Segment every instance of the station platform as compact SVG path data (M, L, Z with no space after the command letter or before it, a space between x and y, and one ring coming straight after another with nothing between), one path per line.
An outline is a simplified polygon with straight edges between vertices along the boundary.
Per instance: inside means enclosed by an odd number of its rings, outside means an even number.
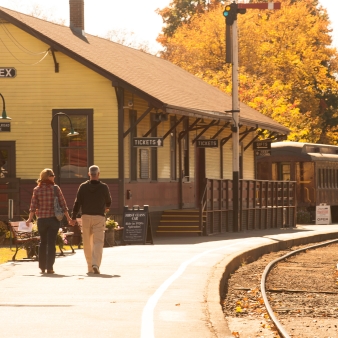
M0 265L0 302L1 314L0 319L1 337L55 337L66 336L93 337L168 338L179 337L190 338L233 337L221 310L220 299L220 292L226 276L242 263L256 258L265 253L297 245L338 238L338 224L331 225L304 225L289 229L274 229L225 234L207 237L154 237L154 244L117 246L104 248L100 275L87 274L83 250L75 250L75 254L68 254L56 258L54 275L40 274L37 262L11 262Z

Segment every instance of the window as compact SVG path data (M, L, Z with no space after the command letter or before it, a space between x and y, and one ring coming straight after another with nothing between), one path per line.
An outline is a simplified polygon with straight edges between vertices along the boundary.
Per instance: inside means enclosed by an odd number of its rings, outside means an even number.
M291 167L289 163L281 163L280 166L280 179L284 181L289 181L291 178Z
M130 178L133 182L137 180L137 148L133 146L133 138L138 136L137 135L137 126L136 126L130 130ZM136 124L137 118L137 111L133 110L129 110L129 117L130 125L131 127Z
M184 175L185 177L189 177L190 176L189 171L189 132L188 132L184 135L183 140L183 165ZM184 129L186 132L189 128L189 120L187 117L184 121Z
M172 131L170 139L170 176L171 180L175 180L177 179L176 164L176 128ZM175 116L171 116L170 119L170 128L174 126L176 122L176 118Z
M158 177L157 157L158 152L156 147L152 147L151 150L151 180L156 181L157 181ZM151 115L151 129L157 123L155 120L155 115L153 112ZM157 128L154 128L151 133L152 138L153 137L157 137Z
M88 167L93 164L93 109L61 109L55 109L52 111L53 137L53 164L54 170L59 177L64 179L85 178L88 176ZM71 126L79 135L67 137L71 130ZM54 118L55 114L59 113L61 111L69 116L59 115Z
M319 188L323 188L324 187L323 184L323 176L322 169L318 169L317 172L318 178L317 182L318 180L318 186Z
M139 150L140 154L140 178L143 179L148 179L149 177L149 150L147 149L141 149Z

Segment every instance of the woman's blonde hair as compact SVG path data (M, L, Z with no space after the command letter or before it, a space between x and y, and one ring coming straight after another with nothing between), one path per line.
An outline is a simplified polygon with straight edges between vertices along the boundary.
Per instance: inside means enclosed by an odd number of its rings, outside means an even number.
M41 171L39 179L38 178L37 183L40 183L41 181L48 180L48 178L52 175L54 175L54 173L52 169L46 168Z

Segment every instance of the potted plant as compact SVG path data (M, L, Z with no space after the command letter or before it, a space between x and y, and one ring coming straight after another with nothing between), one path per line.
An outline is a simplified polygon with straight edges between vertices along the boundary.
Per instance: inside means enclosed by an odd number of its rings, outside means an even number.
M106 225L105 239L108 246L112 246L114 245L115 237L115 233L114 231L117 227L118 229L118 223L111 218L111 217L107 217L105 225Z
M68 244L65 233L63 232L62 228L60 228L57 234L56 244L58 245L60 249L63 249L64 244Z
M11 238L10 237L10 231L8 229L7 225L2 221L0 221L0 245L4 243L5 239Z

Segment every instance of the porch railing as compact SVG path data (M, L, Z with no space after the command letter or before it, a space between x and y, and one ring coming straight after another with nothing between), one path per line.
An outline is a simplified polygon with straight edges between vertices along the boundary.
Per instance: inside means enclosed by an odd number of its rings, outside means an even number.
M240 180L239 189L239 231L287 227L294 227L296 223L296 182L292 181L274 181L252 180ZM207 179L204 191L202 195L200 207L200 220L204 235L208 235L234 231L233 226L233 187L232 180L227 180Z

